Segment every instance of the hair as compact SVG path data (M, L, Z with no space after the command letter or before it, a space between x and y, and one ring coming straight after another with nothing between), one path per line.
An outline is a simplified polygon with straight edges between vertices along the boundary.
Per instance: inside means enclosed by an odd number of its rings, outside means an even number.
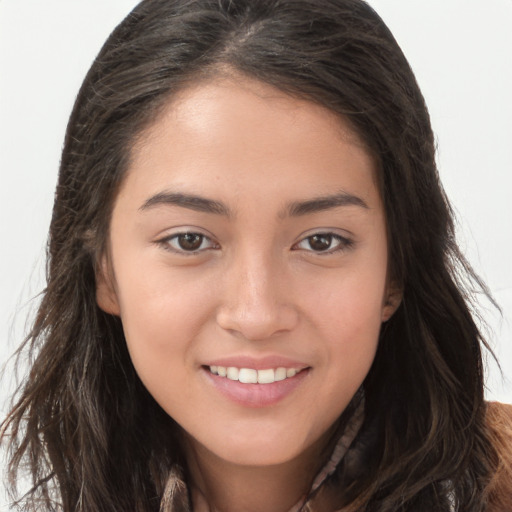
M414 511L483 510L485 487L497 462L486 430L481 346L486 346L472 315L471 287L488 292L461 255L455 242L453 214L439 180L435 159L435 144L426 105L409 65L395 39L378 15L362 0L144 0L115 29L96 58L80 90L67 128L49 236L46 288L24 348L33 355L32 367L2 428L8 444L12 493L23 468L31 475L31 490L17 502L24 510L103 511L158 511L169 468L174 464L185 465L176 424L156 403L139 379L129 358L120 318L102 312L96 302L96 272L107 245L112 208L138 136L151 125L175 93L201 80L213 79L228 70L265 82L291 95L323 105L349 123L378 161L378 180L388 225L390 273L403 289L403 301L396 314L382 327L377 354L364 384L366 416L360 435L371 430L376 432L366 464L357 477L344 483L343 504L356 501L365 511Z

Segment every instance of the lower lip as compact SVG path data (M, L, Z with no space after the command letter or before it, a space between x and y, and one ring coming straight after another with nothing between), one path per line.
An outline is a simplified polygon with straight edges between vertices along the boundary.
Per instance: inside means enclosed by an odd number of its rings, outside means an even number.
M257 408L272 406L284 399L294 391L303 381L309 373L309 368L302 370L293 377L272 383L266 384L246 384L213 374L207 368L201 368L208 379L219 392L232 401L243 406Z

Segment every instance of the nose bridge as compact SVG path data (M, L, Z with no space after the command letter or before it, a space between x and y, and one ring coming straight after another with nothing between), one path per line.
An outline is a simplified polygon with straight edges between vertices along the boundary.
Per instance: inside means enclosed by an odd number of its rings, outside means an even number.
M273 287L276 283L277 266L267 254L263 254L263 250L251 253L247 251L248 254L243 255L235 266L237 267L238 278L237 283L240 288L237 292L242 294L247 303L255 306L270 307L277 299L273 290Z
M281 260L269 250L265 250L261 248L248 247L241 248L233 258L226 273L222 301L218 316L218 322L224 329L238 332L244 337L251 340L265 339L276 333L291 330L297 319L297 315L292 303L290 293L290 287Z

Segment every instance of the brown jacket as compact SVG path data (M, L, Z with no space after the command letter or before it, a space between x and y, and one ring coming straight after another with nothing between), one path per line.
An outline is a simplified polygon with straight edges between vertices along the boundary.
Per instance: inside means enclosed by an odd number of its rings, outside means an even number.
M512 405L501 404L493 402L489 404L487 414L488 420L488 424L495 447L500 458L498 469L488 488L489 507L487 512L512 512Z
M490 402L488 406L487 414L489 431L499 458L498 469L487 489L487 496L488 504L486 512L512 512L512 405ZM174 469L170 475L161 505L160 512L190 512L187 488L179 470ZM305 512L324 512L329 509L328 504L333 502L329 499L329 493L318 492L301 510ZM348 508L337 512L354 512L355 508ZM319 491L324 491L323 486Z

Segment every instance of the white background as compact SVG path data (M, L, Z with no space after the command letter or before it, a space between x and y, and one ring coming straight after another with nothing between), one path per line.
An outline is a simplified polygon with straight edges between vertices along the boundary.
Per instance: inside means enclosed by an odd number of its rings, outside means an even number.
M386 21L410 61L429 106L438 143L438 159L441 176L458 216L460 241L470 261L486 281L503 310L502 319L486 304L483 313L494 331L488 337L502 365L504 379L491 363L488 380L487 398L512 402L512 99L512 0L372 0L371 4ZM44 250L65 126L81 81L108 34L137 2L130 0L0 0L0 366L4 363L23 337L27 317L37 303L29 300L43 289ZM0 387L0 417L6 412L5 399L12 376L9 370Z

